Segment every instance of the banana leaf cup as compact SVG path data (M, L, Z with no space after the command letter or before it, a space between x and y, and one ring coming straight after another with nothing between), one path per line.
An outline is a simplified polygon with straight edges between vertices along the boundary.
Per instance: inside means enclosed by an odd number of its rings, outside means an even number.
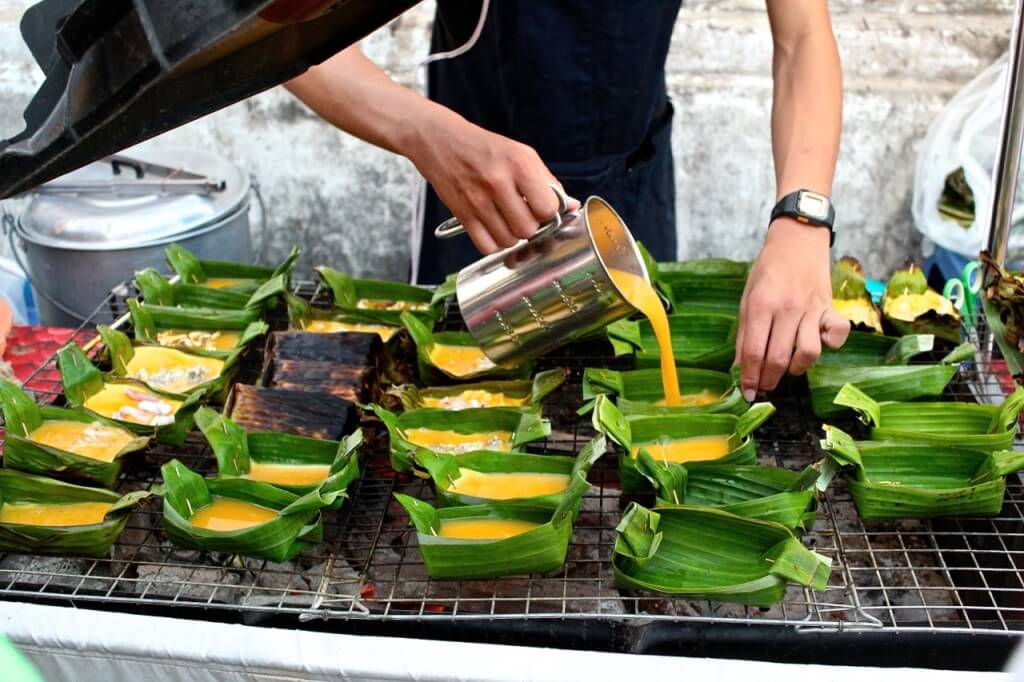
M660 369L653 368L627 371L619 371L602 368L586 368L583 377L583 399L585 403L578 414L585 414L591 410L596 396L604 394L614 397L617 408L625 415L645 415L699 413L719 413L740 414L746 411L750 405L743 399L738 383L738 371L729 373L693 368L678 368L677 373L684 404L679 406L671 406L660 404L665 398Z
M136 343L209 353L211 357L228 358L238 350L244 348L268 332L269 326L260 319L260 311L251 309L237 310L219 310L207 308L181 308L152 305L129 298L128 305Z
M547 508L554 509L560 505L577 473L587 476L592 466L605 453L606 445L604 436L599 435L586 444L575 457L487 451L479 451L456 455L434 452L424 449L417 450L414 454L417 465L427 471L434 483L435 498L440 506L459 506L494 503L517 503L527 507ZM459 489L458 479L471 475L465 471L487 475L494 474L538 474L559 476L558 483L564 482L564 488L557 491L528 496L515 496L511 495L489 496Z
M807 549L789 528L777 523L735 515L721 509L681 505L657 506L650 510L631 502L618 526L613 563L617 585L693 599L707 599L767 608L781 600L790 582L818 591L826 590L832 560Z
M673 311L721 313L733 316L738 316L740 303L750 269L750 263L717 258L707 258L678 262L659 262L651 275L658 290L669 302Z
M933 350L935 338L932 334L915 334L903 336L888 336L862 331L851 331L847 340L841 348L835 349L823 346L820 357L815 364L820 367L859 367L889 365L906 365L914 356Z
M0 380L0 393L5 425L3 461L5 467L40 475L98 484L108 488L113 486L122 469L125 455L145 449L149 437L139 436L112 421L97 416L82 409L40 406L19 387L8 381ZM55 422L68 421L89 425L97 423L110 429L116 429L123 443L109 460L85 456L32 438L33 433L45 422Z
M304 494L315 490L329 477L338 475L345 486L359 477L358 453L363 441L362 429L358 429L340 441L324 440L273 432L251 432L211 408L203 407L197 411L195 420L214 453L218 469L217 478L226 479L257 480L252 477L253 465L280 465L310 468L312 473L324 473L321 479L298 482L267 480L262 481L296 494ZM333 504L340 507L342 500L340 496Z
M345 311L335 308L320 308L286 291L284 297L287 303L290 329L294 331L306 331L312 333L330 333L342 331L353 332L376 333L387 348L392 348L398 341L403 327L381 319L380 311L364 310Z
M119 380L135 380L160 393L185 398L197 393L203 395L204 399L223 404L234 377L237 373L240 357L245 347L237 348L226 357L219 353L199 350L189 351L174 349L149 347L146 352L155 355L165 356L166 366L172 369L175 362L192 362L210 376L204 380L204 376L197 375L192 379L187 379L187 368L185 378L181 379L180 386L185 390L170 390L170 386L175 382L174 375L165 375L168 381L161 381L160 371L150 372L143 366L134 367L133 362L137 354L137 347L128 336L105 325L100 325L97 329L103 341L112 366L111 375ZM149 344L139 343L143 348Z
M773 414L776 409L769 403L756 403L741 415L723 414L636 415L627 417L605 396L601 395L596 400L592 417L594 428L622 448L618 461L620 482L624 493L630 494L646 488L648 481L637 468L636 456L645 451L661 461L672 461L658 455L657 450L662 446L673 441L700 438L721 438L724 442L723 455L701 461L723 464L751 465L756 463L756 444L751 434Z
M534 410L539 408L544 398L563 384L568 377L570 371L562 367L539 372L530 380L499 380L429 387L423 388L408 384L391 387L387 393L397 396L406 410L429 408L452 410L487 407L517 407Z
M842 469L859 514L864 520L969 516L990 516L999 514L1002 507L1005 488L1005 476L1024 468L1024 453L1007 450L991 452L920 443L888 441L855 441L847 433L827 425L821 445L829 457L827 467L835 470Z
M981 298L986 322L998 345L1012 375L1020 382L1024 379L1024 275L1019 272L1010 272L994 260L988 251L982 251L979 258L983 266L984 280L984 288Z
M816 486L820 477L818 469L811 465L799 472L771 466L710 464L702 463L681 464L656 460L646 451L641 451L636 460L636 469L650 482L656 493L657 503L664 505L686 505L716 508L739 516L776 522L794 531L807 531L813 526L818 506Z
M400 313L407 310L431 328L443 311L443 307L432 302L433 293L430 289L393 281L365 279L356 279L345 273L321 266L316 268L317 273L333 294L334 306L342 311L355 312L374 312L380 321L396 326L401 326Z
M905 267L896 271L888 283L882 301L882 310L885 324L897 334L932 334L953 344L959 344L961 340L961 322L959 313L950 301L934 290L930 288L922 271L915 263L909 262Z
M418 369L421 382L428 385L470 381L485 378L521 379L531 376L533 364L529 363L516 367L506 367L495 364L484 355L469 332L454 332L448 331L435 333L418 318L407 312L403 312L399 317L412 338L416 346ZM476 360L465 367L457 368L451 365L439 364L439 353L447 349L468 351Z
M97 557L107 556L112 546L125 528L129 512L141 501L151 495L149 491L137 491L121 495L105 489L81 486L45 477L32 475L11 469L1 469L0 474L0 517L5 505L62 505L95 503L110 505L100 522L80 525L42 525L0 522L0 551L33 554Z
M533 508L518 504L497 503L436 509L427 503L402 494L395 494L395 498L406 510L417 533L419 548L428 575L434 579L477 579L550 572L564 565L572 532L573 512L590 486L580 472L574 478L557 508ZM487 520L521 522L536 524L524 532L500 539L466 539L443 536L445 522L470 520Z
M83 408L86 412L107 419L117 425L142 436L155 436L158 442L173 445L182 445L193 424L194 412L199 406L204 394L198 391L183 399L154 391L140 382L106 378L77 345L70 343L58 351L58 364L66 399L72 407ZM101 409L96 403L109 388L124 392L125 404L108 416L96 410ZM131 416L131 419L113 417L125 407L131 407L131 411L124 410L124 416Z
M346 494L346 488L351 480L346 469L330 476L314 489L301 496L268 484L239 478L205 479L175 459L161 466L163 485L155 491L164 498L163 523L165 535L173 544L189 549L227 552L277 562L286 561L323 541L322 509L336 505ZM213 503L216 497L254 505L278 512L268 521L238 530L214 530L195 525L191 520L196 512Z
M882 334L883 328L881 312L866 288L863 270L860 261L849 256L844 256L836 262L831 271L832 304L835 310L849 321L853 330Z
M1024 403L1024 388L1019 387L999 405L956 402L877 402L853 385L847 384L836 394L836 403L855 410L863 422L872 426L870 436L872 440L908 441L980 450L988 452L1011 449L1018 430L1018 418Z
M730 315L714 313L678 313L668 316L675 361L678 366L701 368L720 371L729 371L734 359L737 328L737 319ZM647 320L620 320L607 326L607 334L616 356L633 354L635 358L637 368L660 367L660 355L653 329Z
M973 358L976 349L971 343L963 343L936 363L903 365L895 364L874 366L848 367L812 366L806 373L810 392L812 409L815 415L822 418L831 417L846 412L847 408L834 402L836 395L843 386L852 384L876 401L908 401L920 398L940 396L957 373L961 362ZM910 336L903 339L925 338Z
M235 290L228 288L214 288L200 284L193 284L183 280L173 283L151 267L135 273L135 285L147 303L157 305L172 307L216 309L244 309L249 302L252 292Z
M168 264L180 277L182 282L211 288L215 287L251 295L265 282L278 276L282 276L289 281L300 251L294 247L285 259L275 267L268 267L236 262L200 259L179 244L171 244L165 251L165 257Z
M528 443L545 438L550 432L550 423L539 412L512 408L472 408L458 411L430 408L408 411L398 415L378 405L369 405L368 409L375 413L388 428L390 443L390 460L392 468L398 472L410 471L413 467L416 450L423 449L460 454L476 450L492 450L518 452ZM412 429L423 429L440 432L452 432L469 440L476 436L474 443L489 443L494 440L493 434L507 434L507 450L496 447L476 447L471 444L462 449L453 443L453 447L432 447L416 444L409 436Z

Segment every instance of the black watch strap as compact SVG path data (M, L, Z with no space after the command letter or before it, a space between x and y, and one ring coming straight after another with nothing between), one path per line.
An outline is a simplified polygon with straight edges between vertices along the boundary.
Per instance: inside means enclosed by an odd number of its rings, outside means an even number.
M834 244L835 234L833 227L835 219L835 211L829 199L823 195L803 189L786 195L780 199L771 212L771 222L782 216L791 217L802 223L828 229L830 234L830 247Z

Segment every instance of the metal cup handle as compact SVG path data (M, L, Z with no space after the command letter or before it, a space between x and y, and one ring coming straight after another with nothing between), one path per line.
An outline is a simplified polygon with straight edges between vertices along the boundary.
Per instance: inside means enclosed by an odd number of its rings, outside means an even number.
M556 231L561 227L564 215L568 213L569 199L563 190L557 185L549 182L549 186L558 198L559 208L550 220L540 225L535 233L528 239L533 240L552 232ZM465 233L465 228L458 218L453 217L445 221L436 227L434 233L437 239L449 239L461 234Z

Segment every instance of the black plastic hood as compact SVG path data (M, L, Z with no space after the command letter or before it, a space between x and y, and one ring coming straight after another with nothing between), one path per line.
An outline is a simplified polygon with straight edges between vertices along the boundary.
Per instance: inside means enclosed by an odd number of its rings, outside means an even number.
M46 78L24 113L26 129L14 138L0 142L0 198L9 197L290 79L355 42L416 4L420 0L45 0L27 10L20 23L23 38Z

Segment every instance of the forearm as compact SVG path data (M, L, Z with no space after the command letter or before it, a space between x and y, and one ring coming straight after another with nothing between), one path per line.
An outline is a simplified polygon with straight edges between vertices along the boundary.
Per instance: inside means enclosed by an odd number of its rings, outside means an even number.
M289 82L284 86L320 116L337 127L367 142L396 153L410 157L417 142L431 126L443 125L444 119L459 118L456 114L392 80L386 73L364 55L358 46L352 46Z
M785 42L776 41L773 64L774 90L772 117L772 139L776 176L777 199L799 189L808 189L830 196L839 144L842 114L842 76L837 46L830 30L815 30Z

